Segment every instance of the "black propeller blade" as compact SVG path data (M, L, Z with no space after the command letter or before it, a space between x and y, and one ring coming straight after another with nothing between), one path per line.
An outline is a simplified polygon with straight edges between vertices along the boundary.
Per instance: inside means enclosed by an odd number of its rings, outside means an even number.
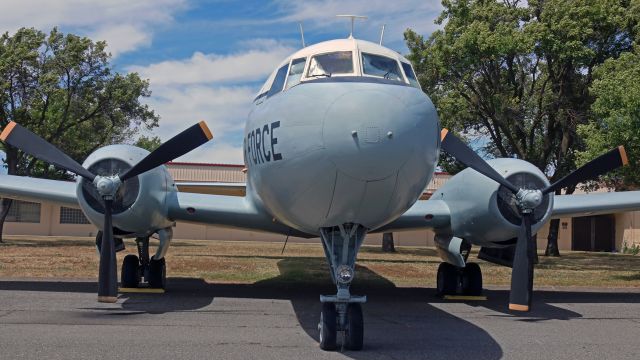
M27 129L11 121L5 128L0 135L1 140L39 159L74 173L94 183L104 202L104 221L102 242L100 248L100 255L98 289L98 302L117 302L117 269L115 247L113 236L112 211L114 197L120 185L127 179L134 177L187 153L211 139L212 135L206 124L201 122L189 128L163 144L122 175L106 176L96 176L54 146Z
M477 171L516 193L519 189L507 180L488 164L462 141L446 129L442 129L441 134L441 148L451 155L457 160L467 166Z
M104 199L104 206L105 211L104 216L104 223L102 235L102 241L100 249L99 275L98 284L98 301L101 302L113 303L117 301L117 270L115 246L113 237L112 212L113 199Z
M504 178L463 142L452 134L446 128L441 131L441 143L443 149L462 163L492 179L510 190L515 194L522 219L521 225L519 230L512 270L511 288L509 309L517 311L529 311L531 304L534 273L533 269L536 253L535 243L532 239L531 229L533 220L533 212L541 203L544 196L558 189L577 184L586 180L592 179L617 168L628 164L626 153L623 146L613 149L572 172L558 181L543 189L519 189Z
M81 166L81 165L54 146L27 129L12 121L5 127L0 135L0 139L8 144L18 148L24 152L48 163L52 164L81 176L89 181L93 181L96 176Z
M202 121L192 126L170 139L148 155L133 167L129 169L126 173L120 176L122 181L129 179L172 160L187 153L212 139L212 134L204 121Z
M592 160L586 164L565 176L541 191L546 194L557 191L556 190L588 180L593 179L617 168L628 164L628 160L624 146L618 146L618 147Z

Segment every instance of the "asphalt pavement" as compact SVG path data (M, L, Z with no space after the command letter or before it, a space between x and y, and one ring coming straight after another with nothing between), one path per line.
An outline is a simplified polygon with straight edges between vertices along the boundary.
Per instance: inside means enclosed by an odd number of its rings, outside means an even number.
M640 359L640 290L580 289L548 289L536 292L533 311L523 316L514 316L507 311L508 293L505 289L486 290L488 300L468 303L442 300L435 297L433 289L384 287L371 290L355 288L353 293L367 293L369 300L365 307L365 348L360 352L323 352L317 345L317 325L320 309L319 294L332 288L316 289L299 284L261 283L249 285L210 284L198 279L169 279L169 288L166 294L121 294L117 304L97 304L95 283L87 280L30 280L0 279L0 359L87 359L98 358L131 359L465 359Z

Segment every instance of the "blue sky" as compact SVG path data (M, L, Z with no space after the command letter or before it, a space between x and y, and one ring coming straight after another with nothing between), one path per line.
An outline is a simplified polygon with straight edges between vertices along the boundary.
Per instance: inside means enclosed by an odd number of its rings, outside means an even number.
M113 55L112 64L118 72L136 71L151 82L152 97L144 100L161 116L160 126L152 132L165 140L177 132L200 120L205 120L214 133L214 141L178 159L184 161L227 163L242 163L242 129L253 97L265 79L281 60L301 47L298 23L302 21L307 44L348 36L349 22L336 18L336 14L355 14L368 16L369 20L356 22L355 37L377 42L382 24L386 24L385 45L404 54L407 50L402 37L403 31L408 27L426 36L438 27L433 23L441 10L440 0L379 0L361 1L341 0L298 1L284 0L260 1L202 0L23 0L0 2L0 31L12 32L21 27L34 27L47 31L56 25L63 31L88 36L95 40L106 40Z

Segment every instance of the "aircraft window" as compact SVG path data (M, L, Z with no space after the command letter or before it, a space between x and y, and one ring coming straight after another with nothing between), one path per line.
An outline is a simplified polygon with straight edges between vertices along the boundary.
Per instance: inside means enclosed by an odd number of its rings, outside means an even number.
M286 64L280 68L277 72L271 87L267 94L267 97L273 96L283 90L289 64Z
M420 88L420 86L415 74L410 64L403 62L401 62L404 71L410 84L415 87Z
M399 69L398 62L394 59L383 56L364 53L362 54L363 64L363 70L364 74L382 77L387 79L405 82Z
M292 60L291 65L289 72L285 89L286 90L300 83L301 76L302 76L306 61L306 57Z
M353 60L351 51L338 51L340 52L335 52L318 55L312 57L307 75L309 77L330 77L336 74L346 74L353 73Z

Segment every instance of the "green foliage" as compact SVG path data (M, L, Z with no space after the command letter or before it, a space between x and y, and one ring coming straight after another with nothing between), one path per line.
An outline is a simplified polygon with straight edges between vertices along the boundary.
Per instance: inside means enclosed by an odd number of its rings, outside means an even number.
M0 36L0 126L4 127L10 121L16 121L55 145L80 163L89 153L104 145L130 141L142 126L148 129L158 126L158 117L148 106L141 103L139 98L150 96L149 84L135 73L123 75L113 72L109 67L109 55L105 50L106 42L94 42L89 39L70 34L65 35L54 28L48 35L36 29L22 28L12 35L6 33ZM9 174L16 174L60 178L69 177L66 173L27 156L15 148L1 144L7 155L6 162Z
M614 58L631 49L637 22L629 12L630 1L611 0L547 1L533 0L521 5L518 1L478 0L443 0L444 10L436 22L444 25L442 30L436 31L427 39L408 29L404 34L413 64L426 93L430 95L438 110L443 126L463 135L469 140L480 138L485 140L484 151L488 156L515 157L529 161L554 178L564 175L576 167L574 151L581 148L582 144L576 133L577 125L587 123L594 98L589 92L594 68L609 58ZM448 169L451 165L445 157L442 168Z
M622 253L625 254L636 255L640 254L640 245L636 244L631 244L631 246L628 246L626 241L623 244Z
M162 142L159 137L156 136L152 137L140 136L134 144L135 146L140 147L147 150L151 152L152 151L158 148L162 143Z
M640 188L640 50L637 46L634 52L625 53L616 59L610 59L596 69L594 75L595 79L591 88L591 93L597 98L592 107L592 122L579 126L578 133L585 139L586 149L578 154L579 162L584 163L598 154L620 145L624 145L629 159L629 165L611 174L604 176L601 183L591 183L590 188L596 188L601 185L620 190L636 189Z

